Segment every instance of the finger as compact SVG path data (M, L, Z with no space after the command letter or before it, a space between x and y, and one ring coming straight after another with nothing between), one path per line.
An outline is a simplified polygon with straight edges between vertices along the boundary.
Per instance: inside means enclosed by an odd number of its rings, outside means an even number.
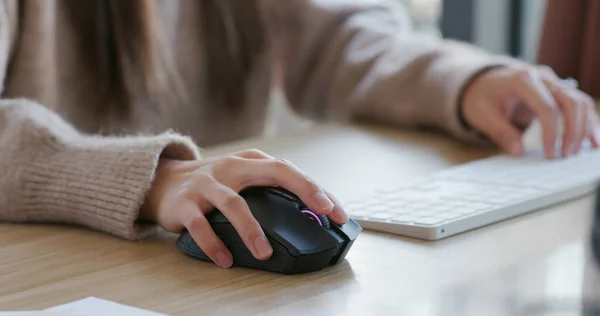
M524 151L523 138L522 132L507 119L505 114L500 109L496 108L498 110L492 110L494 107L489 107L490 110L485 113L479 129L488 137L497 144L505 151L512 156L518 156L522 155Z
M600 146L599 138L598 134L600 127L600 122L594 101L590 98L585 98L587 99L586 103L588 104L588 113L587 120L586 137L588 137L593 148L599 148Z
M523 130L527 129L535 119L535 115L530 108L520 102L514 105L511 110L508 117L510 118L510 120L518 129Z
M552 89L552 94L558 102L559 107L561 108L564 118L564 131L562 151L562 156L567 156L574 153L578 146L581 142L586 128L584 111L586 111L585 107L581 104L577 96L561 88Z
M327 195L333 203L335 205L331 214L331 219L336 223L340 225L342 225L348 222L349 218L347 214L342 207L340 202L338 200L334 195L327 191L325 191Z
M598 149L600 146L600 144L598 134L596 131L594 131L588 135L589 141L590 139L591 144L594 149ZM596 129L593 130L597 130L597 127Z
M236 156L241 158L250 159L273 159L275 158L271 156L260 150L256 149L248 149L250 150L246 150L238 152L232 153L233 156Z
M575 142L575 147L572 154L577 154L581 149L584 140L587 136L589 132L590 126L589 116L593 114L590 110L590 107L586 103L587 101L581 96L578 91L579 106L580 108L578 112L580 112L581 116L578 121L577 129L578 133Z
M507 120L503 119L499 119L490 121L489 128L489 137L499 144L501 148L506 151L509 155L514 156L521 156L524 152L524 148L522 140L523 136L522 132L521 132Z
M214 232L208 221L198 207L198 206L191 202L183 202L177 207L180 207L184 217L185 226L194 240L206 255L215 263L220 267L227 268L233 264L233 259L231 254L227 248Z
M323 215L332 216L334 221L343 220L343 215L336 213L332 214L335 205L324 191L312 180L297 167L290 162L282 159L272 159L268 160L260 160L247 162L251 165L247 168L239 168L242 173L239 179L250 179L245 182L252 186L280 186L294 193L312 210L319 214Z
M538 76L530 72L524 71L515 80L513 86L514 91L521 97L537 116L541 124L543 137L544 150L547 158L554 158L556 135L558 120L557 104L550 92Z
M254 257L260 260L268 259L272 255L273 251L259 224L252 214L245 200L234 190L220 183L215 180L200 186L205 198L205 199L221 211L234 227L244 242L246 246L252 253Z
M247 159L275 159L273 157L260 150L256 149L249 149L241 151L230 153L225 157L235 157ZM219 160L223 160L224 156L217 156L213 157L207 157L199 161L204 161L203 165L209 164Z
M561 80L560 78L552 68L546 65L541 65L536 68L540 71L540 72L544 80L550 80L556 82L560 81Z

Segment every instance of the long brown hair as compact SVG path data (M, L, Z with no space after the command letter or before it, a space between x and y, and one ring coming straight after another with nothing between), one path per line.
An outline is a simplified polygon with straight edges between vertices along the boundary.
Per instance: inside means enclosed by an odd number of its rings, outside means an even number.
M160 108L172 102L180 102L187 96L181 84L174 61L168 50L160 16L155 0L67 0L68 15L78 31L80 42L90 65L103 84L100 88L119 100L111 100L113 104L120 104L119 110L128 111L122 106L132 100L143 100ZM210 102L217 106L226 106L233 110L243 103L246 82L258 57L265 49L266 37L261 17L260 0L198 0L200 4L202 33L206 70L205 76L206 88Z

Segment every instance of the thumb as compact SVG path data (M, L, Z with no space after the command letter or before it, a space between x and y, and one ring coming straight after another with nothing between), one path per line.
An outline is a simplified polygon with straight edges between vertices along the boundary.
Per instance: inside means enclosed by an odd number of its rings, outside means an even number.
M518 156L522 155L524 151L522 139L523 136L521 131L509 121L503 113L496 111L488 111L485 121L481 128L482 132L498 145L505 151L512 156Z

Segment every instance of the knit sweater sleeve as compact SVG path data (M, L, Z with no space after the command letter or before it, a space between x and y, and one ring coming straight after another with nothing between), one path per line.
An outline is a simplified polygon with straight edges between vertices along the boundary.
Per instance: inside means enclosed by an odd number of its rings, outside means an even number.
M0 222L19 222L54 223L78 225L131 240L146 237L154 231L155 225L138 222L138 215L152 182L160 156L183 160L200 159L199 150L190 139L172 132L149 136L138 135L129 137L101 137L82 134L52 111L40 104L22 99L0 99ZM3 91L4 81L17 36L18 24L18 2L13 0L0 0L0 92Z
M421 36L411 30L410 19L399 0L373 0L369 1L349 0L326 1L318 0L299 0L279 1L273 0L266 19L271 26L273 40L284 62L277 68L278 80L283 86L289 103L298 113L315 119L328 118L359 117L388 122L396 125L439 128L462 140L473 142L481 142L480 136L463 125L459 115L459 107L462 91L475 76L492 67L510 64L515 62L509 58L491 55L471 45L449 40Z
M153 136L113 137L100 137L81 134L57 115L39 104L24 100L1 100L0 105L0 189L0 221L58 223L79 225L131 240L143 238L153 232L154 225L138 222L138 214L152 181L160 157L187 160L198 159L201 153L190 139L171 132Z

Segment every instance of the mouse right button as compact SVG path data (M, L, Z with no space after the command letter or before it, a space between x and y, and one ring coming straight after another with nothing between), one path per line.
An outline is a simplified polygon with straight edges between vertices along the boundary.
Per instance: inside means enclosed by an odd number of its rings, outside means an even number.
M337 231L344 239L348 241L352 241L356 239L362 230L362 228L357 222L352 219L350 219L347 223L341 226L336 225L332 225L335 231Z

